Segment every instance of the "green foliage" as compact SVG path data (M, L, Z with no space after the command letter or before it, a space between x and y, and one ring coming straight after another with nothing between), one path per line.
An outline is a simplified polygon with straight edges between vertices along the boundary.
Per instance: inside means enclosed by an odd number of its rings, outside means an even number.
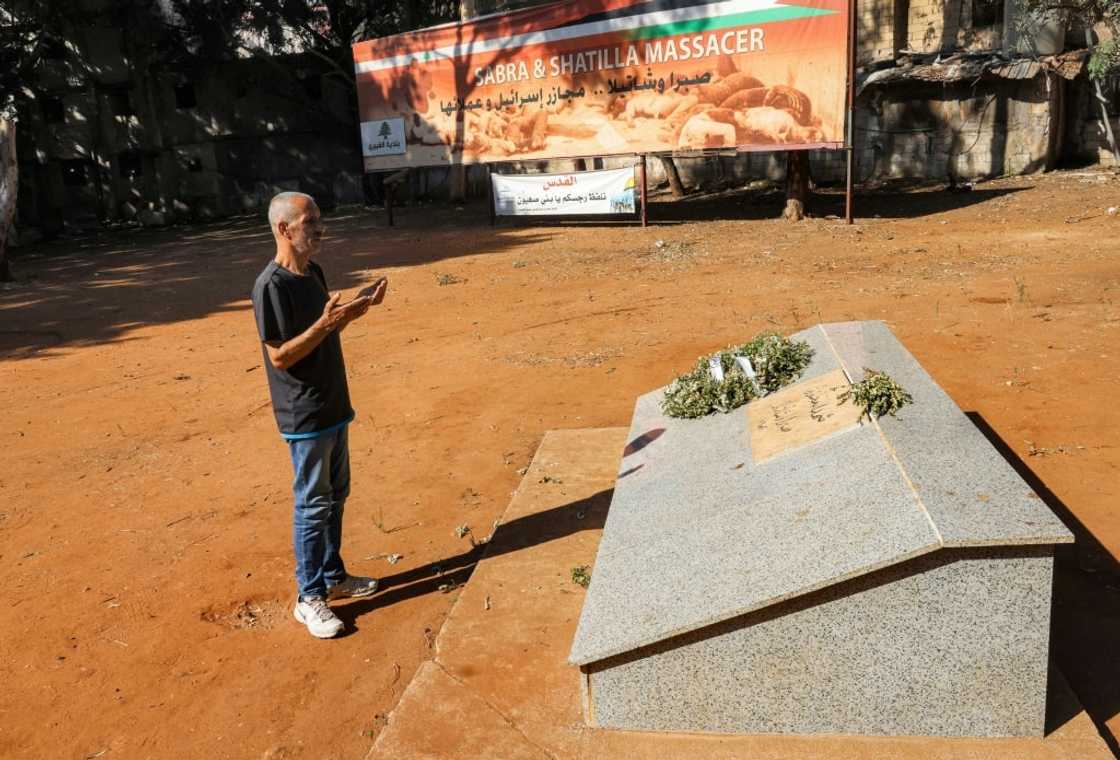
M886 414L893 416L904 406L913 402L912 396L887 374L864 367L865 376L863 380L854 384L837 398L840 402L850 401L863 409L860 420L865 416L870 420L879 418Z
M796 380L808 365L813 353L807 343L792 341L775 333L764 333L745 344L728 348L718 354L724 374L723 382L718 382L712 377L706 356L699 359L694 369L674 380L666 391L662 404L662 411L669 416L683 418L698 418L715 411L726 413L745 404L764 393L773 392ZM757 375L757 383L746 376L735 359L738 355L748 357Z
M360 40L381 37L457 19L458 4L449 0L398 0L394 2L373 2L369 0L228 0L170 0L178 25L201 56L229 56L240 50L273 55L296 51L314 51L333 61L351 66L350 45Z
M813 351L805 341L793 341L775 333L763 333L739 348L750 360L757 374L761 388L768 393L775 391L796 380L812 360ZM734 367L738 372L738 364Z
M571 576L572 582L586 589L588 587L591 580L591 574L588 566L582 565L571 568Z
M1024 13L1019 23L1020 31L1031 32L1035 23L1031 20L1053 13L1065 14L1074 25L1090 29L1099 24L1105 25L1111 32L1111 39L1090 46L1090 57L1087 67L1088 74L1092 79L1102 80L1120 72L1120 22L1120 0L1023 0ZM1073 42L1079 46L1083 41L1079 39Z
M1120 71L1120 41L1115 38L1094 46L1087 67L1088 74L1092 79L1102 80L1107 78L1114 72Z
M35 99L41 77L47 69L73 79L98 79L98 72L90 67L89 29L112 28L124 30L123 51L136 71L152 68L191 79L204 77L212 65L248 57L268 59L279 76L278 89L291 90L310 58L332 76L353 82L352 43L458 19L459 3L449 0L166 0L101 0L95 3L72 0L3 0L0 4L0 112L17 102Z

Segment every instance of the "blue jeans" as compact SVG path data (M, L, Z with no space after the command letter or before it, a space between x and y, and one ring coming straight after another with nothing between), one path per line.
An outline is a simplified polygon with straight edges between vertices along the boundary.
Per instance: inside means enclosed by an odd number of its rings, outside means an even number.
M326 596L327 588L343 581L348 576L340 553L342 537L342 522L345 500L349 494L350 476L347 425L314 438L288 441L294 472L293 492L294 498L293 532L297 582L301 598Z

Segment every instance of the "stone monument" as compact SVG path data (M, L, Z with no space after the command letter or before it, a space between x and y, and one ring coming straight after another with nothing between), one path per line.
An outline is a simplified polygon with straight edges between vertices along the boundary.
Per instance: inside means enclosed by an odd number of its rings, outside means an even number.
M1027 736L1043 734L1054 544L1072 542L1073 536L881 322L818 325L793 336L815 349L812 362L798 383L732 412L690 421L665 417L659 409L664 388L639 398L570 659L581 670L587 722L596 727L689 732L979 736ZM886 372L912 394L914 401L895 416L860 422L856 407L834 402L838 391L862 378L864 367Z

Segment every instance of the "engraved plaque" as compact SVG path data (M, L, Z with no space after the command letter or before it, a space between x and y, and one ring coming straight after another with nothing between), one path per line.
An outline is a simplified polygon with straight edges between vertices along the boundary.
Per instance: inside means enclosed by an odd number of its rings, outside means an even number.
M796 384L747 405L748 425L753 460L757 462L769 459L784 452L858 426L861 409L850 401L840 402L836 398L851 386L843 370L837 369L823 376Z

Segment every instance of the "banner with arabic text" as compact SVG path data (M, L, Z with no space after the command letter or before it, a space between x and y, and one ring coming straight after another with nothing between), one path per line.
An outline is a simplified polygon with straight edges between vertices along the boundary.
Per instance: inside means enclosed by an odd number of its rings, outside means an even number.
M366 171L464 163L723 149L766 150L843 147L846 110L848 0L651 0L573 0L357 43L353 48Z
M561 216L585 215L634 214L636 210L634 167L619 169L570 173L566 174L491 175L496 216L556 215Z

